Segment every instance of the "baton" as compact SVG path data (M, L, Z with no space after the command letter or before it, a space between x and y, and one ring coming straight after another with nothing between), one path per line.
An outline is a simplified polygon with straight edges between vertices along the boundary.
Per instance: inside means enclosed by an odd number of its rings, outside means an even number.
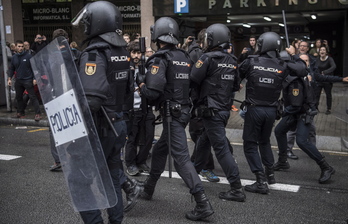
M282 12L284 26L286 39L287 47L288 49L290 47L288 34L286 21L285 12L283 9Z
M120 137L119 136L112 123L105 110L104 106L101 106L102 111L112 131L116 137Z
M236 99L234 99L232 100L240 103L242 103L244 102Z
M170 100L166 100L165 105L165 114L168 127L168 152L169 150L168 157L169 174L169 178L172 178L172 169L171 152L171 136L170 123L172 122L172 118L170 112Z

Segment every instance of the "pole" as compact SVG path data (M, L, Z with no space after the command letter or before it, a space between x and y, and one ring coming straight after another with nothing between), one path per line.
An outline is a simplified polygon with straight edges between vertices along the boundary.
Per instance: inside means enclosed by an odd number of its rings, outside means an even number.
M171 145L171 130L170 123L172 122L172 118L170 112L170 100L166 100L165 105L165 112L166 120L168 127L168 152L169 150L168 156L168 160L169 174L169 178L172 178L172 167L171 150L172 152Z
M1 42L1 46L3 58L4 76L4 81L5 89L6 97L7 111L10 112L12 111L11 105L10 92L10 86L8 86L7 81L8 77L7 72L8 67L7 54L6 47L5 32L3 14L3 9L2 0L0 0L0 26Z
M286 21L285 12L283 9L282 12L284 26L286 39L287 47L288 49L290 47L288 33Z
M144 146L146 143L146 123L147 113L148 107L147 100L144 94L140 94L141 99L141 103L140 107L142 110L142 118L140 122L139 121L140 126L138 138L138 145L140 146ZM138 64L139 71L137 75L145 76L145 61L146 63L145 56L146 48L145 41L145 37L140 37L139 40L139 45L141 54L141 58L139 66Z

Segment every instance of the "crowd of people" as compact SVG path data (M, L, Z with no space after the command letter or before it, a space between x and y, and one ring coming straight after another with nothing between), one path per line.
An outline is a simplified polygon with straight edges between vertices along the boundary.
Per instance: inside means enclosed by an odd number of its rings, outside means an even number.
M151 41L155 47L145 47L139 33L132 35L122 33L122 16L116 6L107 1L98 1L87 5L81 10L82 14L73 22L78 25L81 20L86 27L85 31L87 48L80 52L76 43L72 40L70 46L94 121L103 132L98 133L114 186L118 198L122 198L122 189L126 195L126 206L121 199L112 207L107 210L110 223L122 223L124 213L133 208L139 197L150 201L155 196L156 186L165 168L168 156L173 159L175 168L187 186L196 203L195 207L184 215L187 219L195 221L211 216L214 212L199 175L212 182L218 182L219 178L215 175L212 149L230 185L227 190L218 194L219 199L231 201L244 202L247 196L244 191L262 194L269 194L269 185L277 183L274 171L290 169L289 159L299 159L292 151L295 139L300 148L317 163L321 171L319 183L328 183L335 171L324 158L315 145L315 125L312 118L318 113L318 106L322 89L324 88L327 100L327 116L331 113L332 98L331 94L332 82L348 82L348 77L342 78L333 75L336 65L330 55L327 41L318 40L310 52L308 41L296 40L282 52L281 37L275 32L267 32L258 37L250 35L249 44L237 57L232 46L230 29L222 24L213 24L199 32L197 36L188 36L181 48L179 41L180 31L176 21L168 17L159 18L151 28ZM17 41L8 74L8 84L12 85L12 77L16 76L15 86L18 105L16 119L25 117L23 93L26 89L35 108L35 120L41 120L39 103L34 91L35 79L28 60L48 44L45 36L38 34L30 49L28 42ZM233 155L233 150L225 130L233 105L234 93L242 88L241 81L247 79L245 99L241 107L244 119L243 138L244 155L256 180L253 184L242 187L238 165ZM104 223L99 210L79 212L84 223ZM281 120L274 130L279 150L279 157L276 163L271 149L270 138L276 118ZM162 116L162 133L157 143L153 145L155 126L154 109ZM54 165L50 167L51 171L61 170L59 157L53 144L53 137L50 133L52 154L55 161ZM185 129L188 124L192 140L195 144L193 155L189 154ZM136 176L143 172L149 173L144 183L126 176ZM68 39L67 33L63 29L55 30L54 37L63 36ZM112 128L102 115L101 110L105 110L112 124ZM89 64L96 64L93 74L85 70ZM127 58L127 60L109 60L108 57ZM124 168L121 159L122 148L124 148ZM151 152L151 164L146 164ZM281 93L285 105L281 105ZM111 130L117 130L117 138Z
M37 34L34 39L31 45L29 41L18 40L14 43L7 43L7 56L9 63L9 68L7 72L8 76L7 84L15 91L15 103L17 112L12 118L21 118L21 119L26 117L25 111L28 105L33 105L35 112L35 121L40 121L42 118L42 113L40 109L41 99L40 93L38 88L36 82L30 63L30 58L32 57L41 50L49 43L45 35ZM74 55L76 60L78 59L80 52L76 43L74 40L71 44L71 49Z

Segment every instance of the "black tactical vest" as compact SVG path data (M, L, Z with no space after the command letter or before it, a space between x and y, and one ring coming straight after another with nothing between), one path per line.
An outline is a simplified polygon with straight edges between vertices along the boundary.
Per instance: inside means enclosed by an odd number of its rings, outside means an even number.
M238 81L237 62L235 57L229 54L218 51L215 51L204 54L201 59L208 57L209 68L205 78L201 84L200 101L204 101L205 106L209 108L214 108L220 110L230 110L232 104L232 100L233 88L235 82Z
M268 58L256 56L249 56L250 60L250 65L249 74L247 78L246 91L246 101L247 103L259 106L277 106L280 95L282 88L282 83L288 73L285 72L286 68L286 64L285 62L275 58Z
M168 62L168 66L166 72L166 76L167 82L164 91L164 96L165 100L169 99L170 101L181 104L186 105L190 104L189 95L189 91L190 81L189 76L191 69L192 63L187 53L179 49L168 51L165 53L167 62Z
M303 105L305 96L304 80L301 78L292 76L288 76L285 81L286 85L283 91L283 93L284 105L287 106L291 105L292 106L298 107Z
M105 104L109 106L114 106L118 108L117 111L121 111L125 100L126 92L129 92L130 81L130 57L128 52L125 48L117 47L111 47L111 51L106 55L108 62L108 66L106 74L107 74L107 78L110 87L107 100Z

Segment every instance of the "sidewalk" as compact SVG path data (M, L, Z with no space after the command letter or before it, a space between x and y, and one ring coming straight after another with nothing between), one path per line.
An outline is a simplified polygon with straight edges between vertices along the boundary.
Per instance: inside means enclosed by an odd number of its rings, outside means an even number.
M332 110L330 115L326 115L326 94L322 93L320 98L319 111L318 115L315 116L314 121L316 126L317 142L317 146L319 150L335 151L342 152L348 152L348 110L348 93L348 84L342 83L334 83L332 91ZM243 121L237 112L231 112L231 116L228 123L226 133L231 142L235 142L242 143L242 137ZM245 90L235 95L235 98L239 100L245 100ZM274 134L272 132L271 142L272 146L276 146L277 144ZM235 105L238 109L241 103L235 103ZM296 144L295 147L299 147ZM277 121L274 126L275 128Z
M326 108L326 94L322 92L319 107L320 112L315 116L315 120L317 137L317 146L319 150L335 151L342 152L348 152L348 115L346 111L348 108L348 84L340 83L335 83L332 92L333 97L332 108L332 112L329 116L325 114ZM22 126L28 126L49 127L48 119L45 113L42 113L42 120L38 121L38 122L34 120L35 113L33 112L32 107L29 106L26 112L26 118L22 119L12 118L16 113L15 108L12 108L13 112L8 112L6 106L0 106L0 124ZM229 140L233 143L242 144L243 121L237 112L231 111L231 115L226 128L226 133ZM235 98L239 100L244 100L245 96L245 87L242 91L236 94ZM162 125L156 125L155 136L160 136L162 129ZM277 142L272 132L271 141L272 146L276 146ZM239 109L240 103L235 102L235 106ZM188 128L186 129L187 135L189 138ZM43 111L44 111L43 106L41 106Z

